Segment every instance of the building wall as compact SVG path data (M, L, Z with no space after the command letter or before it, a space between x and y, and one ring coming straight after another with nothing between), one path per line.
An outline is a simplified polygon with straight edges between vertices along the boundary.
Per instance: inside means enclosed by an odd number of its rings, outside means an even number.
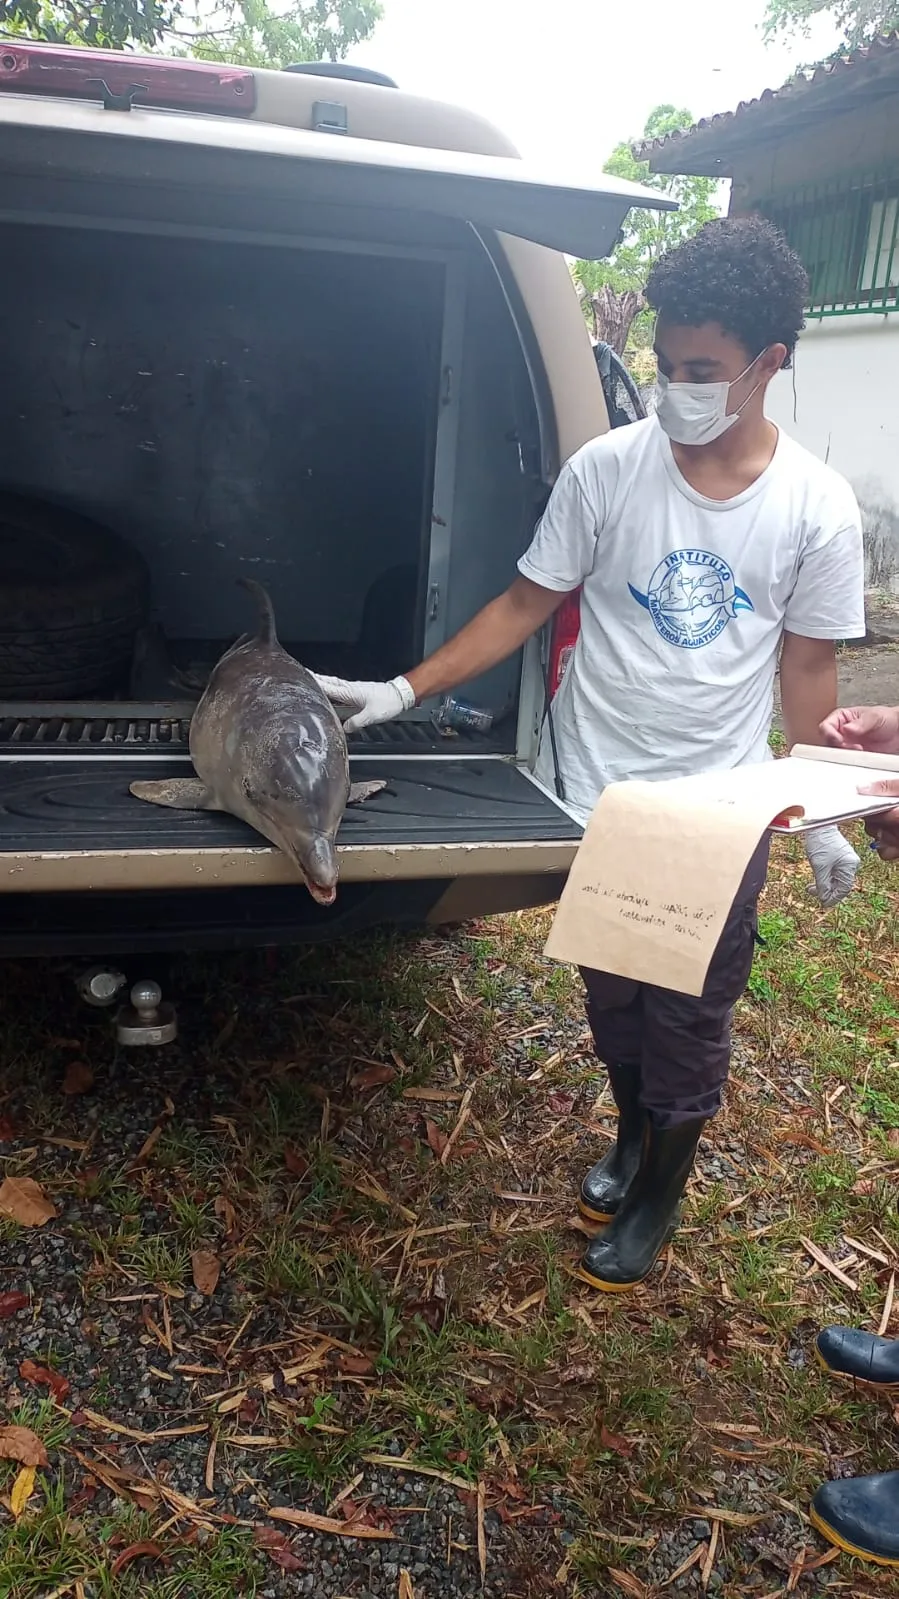
M899 372L899 312L886 315L862 314L828 317L810 323L799 342L793 370L780 374L770 386L768 411L772 418L792 436L848 478L859 499L864 523L869 586L899 589L899 404L896 397Z

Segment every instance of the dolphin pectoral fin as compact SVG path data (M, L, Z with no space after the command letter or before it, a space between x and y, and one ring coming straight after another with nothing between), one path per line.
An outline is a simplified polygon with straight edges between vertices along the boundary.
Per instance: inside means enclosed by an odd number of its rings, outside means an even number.
M372 780L365 782L352 784L347 804L351 806L363 803L376 794L387 788L387 780Z
M144 801L171 808L189 810L213 810L218 809L211 792L203 782L195 778L135 782L130 785L130 794Z

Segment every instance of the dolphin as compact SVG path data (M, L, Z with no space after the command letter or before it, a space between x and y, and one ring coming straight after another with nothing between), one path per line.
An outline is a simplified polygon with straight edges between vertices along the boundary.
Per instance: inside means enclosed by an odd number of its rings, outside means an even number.
M271 842L297 866L313 899L323 906L334 904L339 866L334 842L346 807L386 788L384 779L351 785L346 739L341 722L314 676L279 645L271 599L262 585L250 579L240 579L259 607L257 633L243 636L217 661L191 721L189 747L195 778L134 782L129 791L142 800L176 809L224 811L240 818Z

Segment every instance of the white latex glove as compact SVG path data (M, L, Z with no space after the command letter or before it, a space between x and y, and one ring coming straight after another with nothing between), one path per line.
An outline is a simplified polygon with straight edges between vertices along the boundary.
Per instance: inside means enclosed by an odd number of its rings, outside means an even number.
M824 907L833 907L846 897L852 889L860 863L859 857L836 825L807 831L804 836L806 852L814 874L816 893Z
M415 693L407 679L399 676L389 681L349 681L335 677L312 674L333 705L353 713L343 723L346 733L357 732L367 727L389 722L415 705Z

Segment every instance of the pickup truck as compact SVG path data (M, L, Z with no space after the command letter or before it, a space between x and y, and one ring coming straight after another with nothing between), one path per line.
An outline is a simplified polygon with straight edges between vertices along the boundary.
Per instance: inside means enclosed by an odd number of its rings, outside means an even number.
M330 65L277 72L6 41L0 46L0 250L4 264L0 468L0 953L128 952L324 940L378 924L439 924L546 903L557 897L581 835L576 819L531 776L542 720L578 631L577 597L560 610L550 633L464 691L493 717L488 731L441 730L429 705L350 741L352 774L388 779L384 793L345 816L338 903L324 910L302 889L289 862L241 822L221 814L167 811L132 798L131 781L190 773L187 729L212 664L249 621L240 576L257 577L273 595L281 641L308 668L345 677L388 677L416 664L509 583L563 460L610 424L602 382L565 257L608 254L632 205L665 206L664 197L601 174L586 184L537 172L480 116L404 93L379 75Z

